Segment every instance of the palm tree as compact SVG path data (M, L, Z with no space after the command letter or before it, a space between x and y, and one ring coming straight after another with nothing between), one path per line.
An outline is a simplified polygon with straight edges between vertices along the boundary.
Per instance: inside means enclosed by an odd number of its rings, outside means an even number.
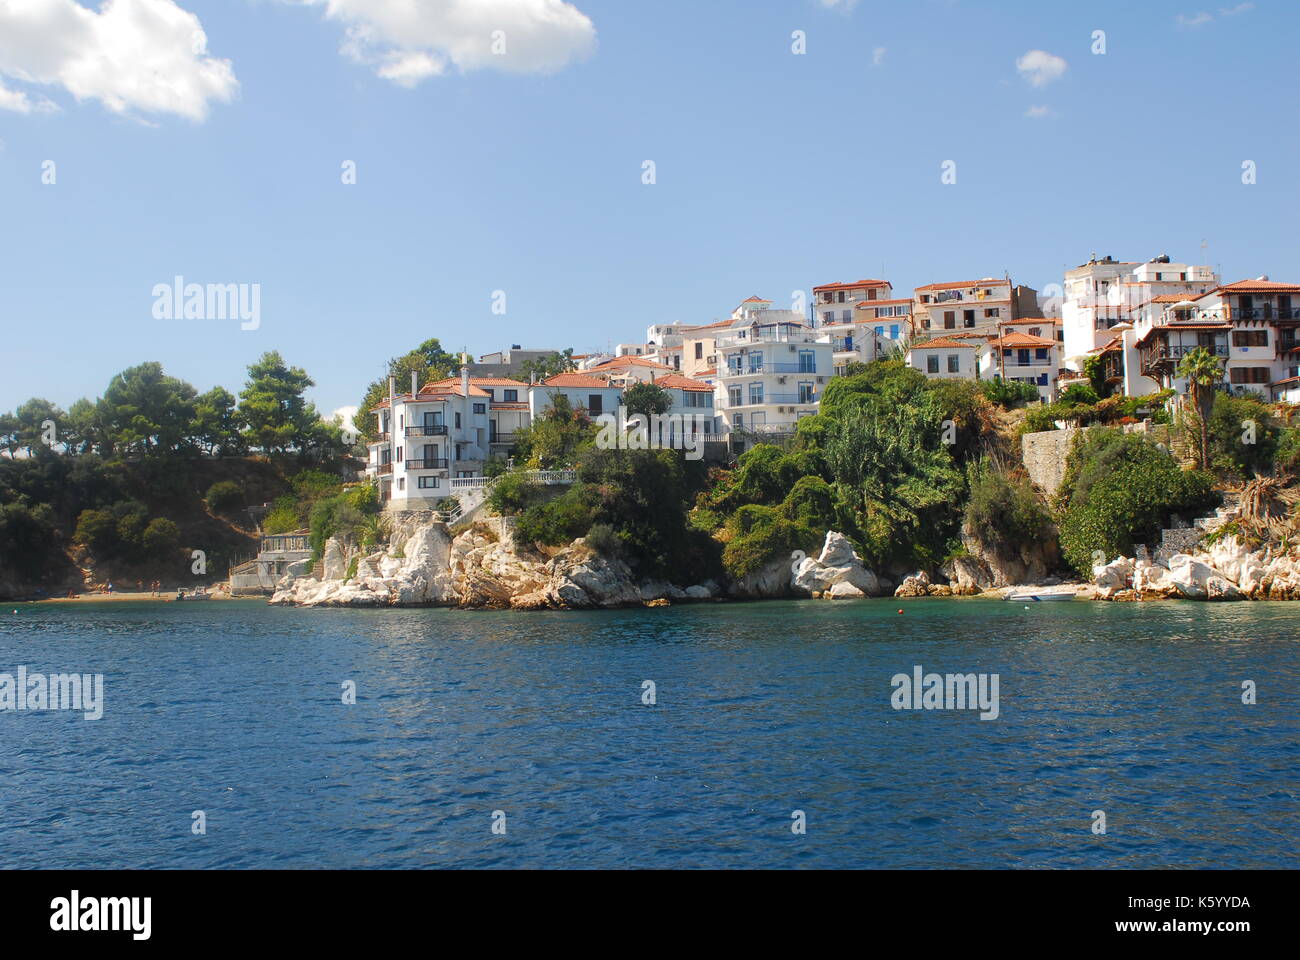
M1203 470L1208 466L1209 454L1208 422L1213 403L1215 386L1221 381L1223 374L1223 362L1204 346L1199 346L1184 355L1177 369L1177 375L1187 380L1192 402L1199 424L1200 438L1198 456L1199 465Z

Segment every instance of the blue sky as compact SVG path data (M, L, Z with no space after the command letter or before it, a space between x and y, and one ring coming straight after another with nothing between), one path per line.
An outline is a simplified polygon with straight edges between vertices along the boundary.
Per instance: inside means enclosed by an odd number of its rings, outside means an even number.
M1040 289L1095 252L1130 260L1168 254L1200 263L1202 239L1226 277L1298 278L1296 5L1278 0L1066 4L945 2L670 0L476 0L477 14L441 19L432 0L406 25L388 0L332 0L337 16L310 0L117 0L115 27L87 44L121 44L121 59L83 58L29 14L22 45L0 24L0 309L4 332L0 410L38 394L63 405L101 392L115 371L151 359L199 387L241 387L246 365L269 348L310 371L322 411L354 403L389 358L432 336L477 354L511 345L589 349L641 338L650 322L710 322L753 293L781 302L817 283L880 275L904 291L923 283L1003 274ZM261 327L247 332L229 320L155 320L151 288L178 275L197 283L260 283ZM133 15L162 15L173 36L195 16L207 38L206 54L170 56L144 70L130 50ZM482 56L483 34L499 20L516 59ZM77 0L20 0L15 7L71 15ZM940 183L943 161L957 163L957 184ZM1258 183L1242 184L1242 161L1256 162ZM341 184L341 164L356 162L357 184ZM506 316L492 314L493 291L506 291ZM792 54L793 30L806 32L807 54ZM642 184L642 161L655 161L657 183ZM1106 54L1093 55L1093 30L1106 31ZM56 183L41 183L45 160L55 161ZM525 17L535 9L551 15L546 28Z

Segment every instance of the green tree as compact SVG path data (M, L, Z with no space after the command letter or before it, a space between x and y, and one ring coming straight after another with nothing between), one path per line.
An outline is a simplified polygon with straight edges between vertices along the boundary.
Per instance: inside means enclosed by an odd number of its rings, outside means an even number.
M565 394L554 394L546 409L527 426L517 433L515 449L531 469L565 469L573 467L577 462L580 454L594 445L598 429L584 410L574 409Z
M633 415L643 415L647 417L666 414L672 408L672 398L665 389L651 382L638 382L624 391L624 402L629 418Z
M1209 441L1209 420L1213 404L1215 388L1223 377L1223 363L1206 348L1198 346L1184 355L1177 369L1178 376L1187 380L1192 407L1199 432L1198 464L1203 470L1208 466L1210 454Z
M115 451L120 453L149 455L156 452L167 453L175 452L187 441L188 429L194 415L195 390L190 384L166 374L159 362L147 362L123 371L113 377L100 402L102 409L99 413L108 428Z
M569 347L560 352L556 352L536 358L527 359L520 364L517 377L524 382L540 382L562 373L571 372L576 369L576 363L573 359L573 348Z
M270 351L248 368L248 380L240 396L238 412L244 427L243 435L249 444L269 453L280 453L293 449L301 449L312 442L319 430L320 418L313 405L305 401L305 391L315 383L302 368L288 367L278 351Z
M367 387L353 419L359 437L368 442L373 442L378 439L377 425L373 413L374 409L388 397L389 378L394 379L396 391L401 395L410 389L411 374L416 375L417 390L428 383L454 376L460 365L460 357L445 351L437 338L430 338L408 353L389 360L385 375L375 380Z
M159 517L150 521L143 531L141 541L143 552L153 559L160 560L165 559L169 553L175 551L180 542L180 530L174 522L167 518Z
M194 416L188 429L191 440L208 454L219 456L243 453L246 448L240 432L240 423L236 406L236 397L219 385L195 399Z

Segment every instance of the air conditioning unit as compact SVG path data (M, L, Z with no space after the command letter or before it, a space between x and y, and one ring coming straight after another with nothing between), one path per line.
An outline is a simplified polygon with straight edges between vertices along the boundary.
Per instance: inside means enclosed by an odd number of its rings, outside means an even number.
M822 384L824 384L826 379L824 376L820 376L818 377L817 378L817 383Z
M788 346L788 351L791 352L795 352L797 348L796 347L795 345L791 344L789 345Z
M777 378L777 382L780 384L787 384L787 378L783 376Z

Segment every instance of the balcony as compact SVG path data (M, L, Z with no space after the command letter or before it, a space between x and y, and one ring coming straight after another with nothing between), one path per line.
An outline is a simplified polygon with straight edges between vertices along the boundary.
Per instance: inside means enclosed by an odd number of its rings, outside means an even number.
M728 409L735 409L741 407L756 407L776 404L811 405L818 403L819 399L816 395L786 394L766 394L763 399L741 398L741 402L727 404Z
M409 471L432 470L444 470L448 469L448 460L444 459L429 459L409 460L405 461L405 469Z
M376 464L376 474L382 476L391 474L393 470L393 465L391 462Z
M511 432L509 433L497 433L492 435L489 440L490 445L513 445L517 437L516 433Z
M1300 308L1277 309L1270 306L1251 308L1249 309L1231 308L1226 311L1229 320L1277 320L1281 321L1300 320Z
M405 428L405 437L425 437L446 436L448 432L448 426L445 424L434 424L430 425L410 426Z

